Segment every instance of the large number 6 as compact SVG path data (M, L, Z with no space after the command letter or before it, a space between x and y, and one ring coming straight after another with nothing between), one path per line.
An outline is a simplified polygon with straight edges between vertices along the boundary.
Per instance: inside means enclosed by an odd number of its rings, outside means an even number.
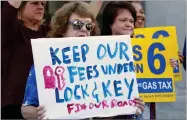
M150 69L152 73L157 74L162 74L165 70L166 64L165 57L161 54L158 53L154 55L154 52L156 48L160 50L158 51L162 51L166 49L165 48L163 44L159 43L154 43L149 47L148 52L148 56L147 60L148 58L148 63L149 69ZM169 36L168 32L163 30L158 30L160 31L156 31L153 35L152 38L154 39L158 39L158 38L161 34L163 37L167 37ZM159 60L160 64L160 66L157 70L155 67L154 62L156 59Z
M152 73L157 74L161 74L165 71L166 63L165 59L163 55L158 53L154 55L154 52L156 48L160 49L158 50L161 51L165 50L165 46L164 48L163 44L159 43L154 43L149 47L148 51L148 55L147 60L148 58L148 63L149 69L150 69ZM159 60L160 64L160 66L157 70L156 67L155 69L154 62L156 59Z

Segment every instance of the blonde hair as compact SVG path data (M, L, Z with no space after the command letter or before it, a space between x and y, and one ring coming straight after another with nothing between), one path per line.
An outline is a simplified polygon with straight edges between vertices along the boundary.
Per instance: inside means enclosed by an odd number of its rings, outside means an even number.
M69 19L72 14L72 13L76 13L77 14L81 17L87 17L92 19L92 21L95 25L94 29L91 33L91 36L98 35L99 35L99 32L98 25L95 18L93 12L88 8L90 7L87 3L83 2L72 2L68 3L64 5L59 9L55 12L54 16L52 17L50 27L51 27L51 31L49 31L48 36L49 37L63 37L63 34L67 31L68 23Z
M18 15L17 13L18 20L20 20L24 22L26 20L22 17L22 13L25 8L26 5L28 1L22 1L20 6L18 10ZM45 19L42 19L42 20L38 22L38 26L42 25L45 21ZM44 5L44 7L45 7L45 6Z

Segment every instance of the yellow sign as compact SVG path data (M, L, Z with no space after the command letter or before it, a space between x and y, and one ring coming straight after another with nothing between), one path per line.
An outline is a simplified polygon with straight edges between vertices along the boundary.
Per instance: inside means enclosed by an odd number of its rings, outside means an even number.
M181 71L178 69L181 69L180 65L178 65L178 68L173 69L170 64L170 58L175 58L179 61L177 53L178 49L177 43L176 32L175 27L157 27L155 28L148 28L136 29L135 32L135 37L137 38L132 39L133 51L134 62L135 62L136 73L139 89L140 96L144 99L145 102L172 102L176 101L175 86L174 78L173 73L175 73L175 78L181 79ZM178 76L176 77L176 73Z
M174 70L173 68L174 79L175 81L179 81L182 80L182 72L181 74L182 69L180 63L180 61L178 55L178 50L179 52L178 46L176 30L175 26L169 26L165 27L155 27L147 28L135 29L134 34L135 34L135 38L143 38L149 40L162 40L161 43L163 43L165 39L169 40L164 44L166 44L171 47L172 47L172 52L170 51L168 51L167 55L169 54L170 56L169 57L177 60L178 65L177 66Z

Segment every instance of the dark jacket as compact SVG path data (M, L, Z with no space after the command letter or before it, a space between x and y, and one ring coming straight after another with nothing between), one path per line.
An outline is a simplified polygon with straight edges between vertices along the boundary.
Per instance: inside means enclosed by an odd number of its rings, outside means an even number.
M38 31L34 31L28 28L23 25L23 21L17 19L17 15L18 9L17 9L12 6L6 1L3 6L2 11L1 36L2 34L1 43L1 52L2 56L1 63L1 83L2 88L1 99L1 105L2 107L7 105L14 104L21 105L23 100L25 87L30 68L33 63L33 59L30 39L35 38L41 38L45 37L48 30L43 24Z

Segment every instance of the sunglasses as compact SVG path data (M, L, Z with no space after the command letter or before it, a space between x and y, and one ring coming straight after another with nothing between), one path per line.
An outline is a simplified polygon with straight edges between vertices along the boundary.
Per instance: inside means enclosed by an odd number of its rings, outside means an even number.
M89 22L83 23L82 21L78 20L72 20L74 21L69 21L69 25L70 23L73 27L73 29L77 30L81 30L84 25L85 25L86 29L86 30L90 32L94 29L95 25L93 22Z

